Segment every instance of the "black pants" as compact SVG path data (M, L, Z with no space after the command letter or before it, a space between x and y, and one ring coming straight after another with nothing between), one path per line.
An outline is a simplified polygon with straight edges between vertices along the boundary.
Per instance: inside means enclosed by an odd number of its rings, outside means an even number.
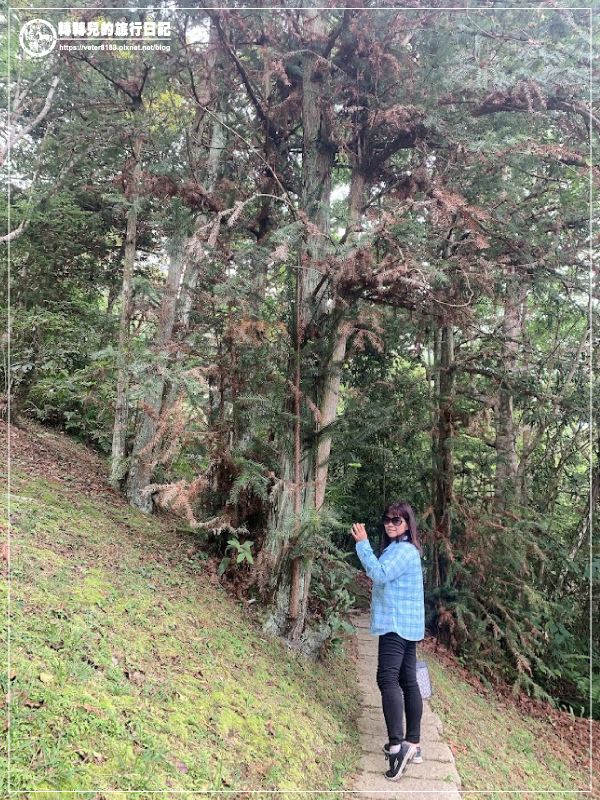
M423 708L423 704L416 678L416 642L405 640L394 632L379 636L377 683L382 695L382 704L390 745L400 744L404 739L413 743L420 743L420 727ZM406 713L406 736L403 736L403 723L404 709Z

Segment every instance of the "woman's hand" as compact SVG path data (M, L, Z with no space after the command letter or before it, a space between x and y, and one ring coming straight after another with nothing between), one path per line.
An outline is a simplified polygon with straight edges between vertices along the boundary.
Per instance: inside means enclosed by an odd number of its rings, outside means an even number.
M367 535L365 525L361 523L354 523L351 530L351 534L356 542L367 540Z

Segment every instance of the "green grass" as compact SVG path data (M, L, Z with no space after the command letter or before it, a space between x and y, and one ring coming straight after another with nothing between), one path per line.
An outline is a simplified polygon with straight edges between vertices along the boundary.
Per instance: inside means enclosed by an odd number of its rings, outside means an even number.
M11 488L10 673L0 666L0 687L10 712L10 790L19 797L112 800L149 798L152 790L180 800L189 794L218 791L235 798L279 798L314 797L335 800L356 770L359 751L355 720L359 708L353 664L337 658L319 666L289 652L281 641L266 637L249 618L248 607L233 600L204 574L204 561L190 537L170 532L166 523L137 513L113 492L81 493L75 486L86 483L84 462L77 480L52 481L28 476L14 453ZM550 790L550 797L573 798L567 791L589 788L589 775L585 764L588 741L582 736L577 765L549 721L525 717L498 698L463 681L454 669L426 652L434 686L433 709L443 719L445 740L451 745L468 799L490 798L489 791L509 791L516 800ZM61 439L62 454L69 447L70 470L78 470L79 446ZM6 792L6 764L0 763L0 792ZM0 491L0 518L5 518L6 492Z
M530 797L542 791L551 792L550 798L574 798L573 791L589 791L589 741L582 737L580 749L573 753L566 742L562 742L550 723L521 714L509 704L483 689L479 692L471 685L457 677L448 666L442 666L431 653L425 653L435 691L430 703L443 722L444 738L451 746L462 781L462 789L475 793L465 795L469 800L490 797L489 791L511 791L511 797L517 800Z
M202 563L190 541L171 535L159 521L139 514L115 497L90 499L59 483L30 478L13 470L11 490L10 715L10 791L37 790L36 798L72 790L66 797L93 797L100 791L133 792L126 797L144 796L148 791L230 791L239 798L248 790L309 790L315 793L340 788L357 763L355 723L357 694L340 659L319 666L289 652L281 641L265 636L248 618L248 610L202 575ZM9 691L6 669L1 677L3 695Z

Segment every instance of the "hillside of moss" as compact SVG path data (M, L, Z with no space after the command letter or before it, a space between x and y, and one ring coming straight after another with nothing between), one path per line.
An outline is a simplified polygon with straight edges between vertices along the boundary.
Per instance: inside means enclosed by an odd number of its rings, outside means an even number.
M282 641L268 637L253 620L248 606L231 598L205 571L205 560L191 536L177 532L172 521L140 515L106 485L104 464L91 452L60 434L37 429L11 431L10 494L2 489L2 519L10 513L10 554L3 533L4 587L9 604L9 670L2 670L2 689L8 708L9 751L7 768L0 771L12 793L36 791L35 797L70 791L69 797L99 797L108 790L134 799L152 791L185 792L221 791L240 798L251 791L309 790L315 798L347 785L358 758L355 720L358 707L354 665L342 654L316 664L289 650ZM3 425L1 433L6 448L8 429Z
M9 611L2 650L11 660L0 668L0 681L6 702L5 752L0 754L0 791L22 797L100 800L149 797L151 791L178 798L212 792L238 798L276 797L342 798L358 768L357 716L360 712L354 660L341 653L317 664L288 649L282 641L266 636L254 618L254 606L235 600L221 587L194 537L179 530L175 519L148 517L136 512L106 483L106 464L95 454L63 434L34 427L11 430L10 474L2 477L0 521L10 519L10 553L6 524L0 532L1 584ZM444 721L444 735L455 756L464 791L477 799L506 790L526 799L543 790L561 798L571 792L589 792L590 767L598 762L598 726L541 703L487 688L429 637L422 648L434 682L433 708ZM0 422L0 442L6 455L8 428ZM368 604L364 587L358 580L359 607ZM596 782L590 796L600 798ZM591 761L590 735L595 747Z
M452 750L461 779L463 795L471 800L484 800L494 793L510 792L513 800L527 800L543 792L558 800L568 800L575 793L584 793L592 799L600 799L600 787L594 777L600 755L600 727L597 723L554 708L545 702L535 700L522 694L513 695L509 687L487 687L476 677L463 668L454 656L437 646L434 639L428 638L423 646L423 656L427 661L434 689L430 704L442 721L445 740Z

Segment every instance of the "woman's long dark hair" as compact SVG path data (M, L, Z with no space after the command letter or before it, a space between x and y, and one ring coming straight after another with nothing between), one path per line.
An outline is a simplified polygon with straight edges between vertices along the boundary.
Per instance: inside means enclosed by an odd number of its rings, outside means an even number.
M407 522L408 528L406 532L410 541L418 550L422 556L422 548L419 539L415 517L411 506L405 502L395 502L388 505L383 512L383 516L396 517L401 517ZM381 553L390 543L401 541L396 537L393 539L388 536L384 525L384 529L380 541L380 547Z

